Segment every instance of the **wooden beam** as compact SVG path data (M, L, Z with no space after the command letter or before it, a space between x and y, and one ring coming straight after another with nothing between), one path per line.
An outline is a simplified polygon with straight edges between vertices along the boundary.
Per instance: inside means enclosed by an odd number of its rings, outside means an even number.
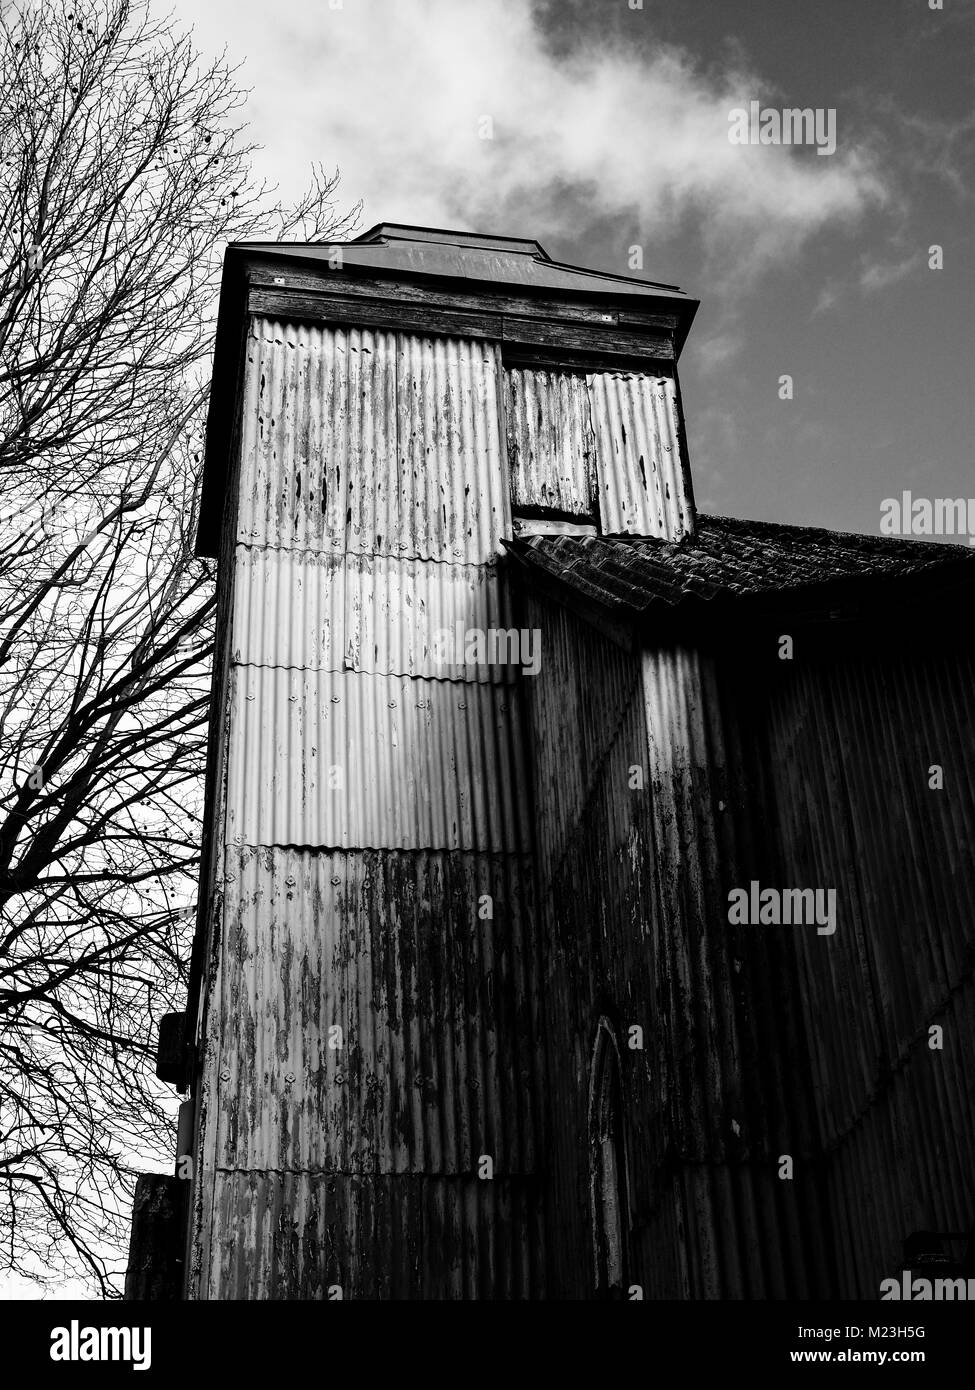
M503 293L484 293L463 289L447 289L388 278L355 276L337 270L314 272L296 269L289 264L282 266L280 272L269 266L255 266L250 269L249 284L254 289L285 290L346 300L361 299L430 305L458 311L516 315L521 317L577 321L581 323L604 324L653 329L665 333L674 333L678 323L678 313L652 313L615 302L609 295L604 306L563 300Z
M672 362L675 353L670 335L583 322L487 313L471 313L428 303L344 298L332 295L311 294L280 287L250 289L247 310L252 314L288 321L307 321L380 327L437 336L442 335L495 340L507 344L535 346L571 353L588 353L600 356L650 358Z
M440 336L445 335L496 340L501 336L501 316L464 313L421 304L409 304L367 300L351 300L330 296L304 294L287 290L252 289L248 298L248 311L252 314L288 321L307 321L382 328Z

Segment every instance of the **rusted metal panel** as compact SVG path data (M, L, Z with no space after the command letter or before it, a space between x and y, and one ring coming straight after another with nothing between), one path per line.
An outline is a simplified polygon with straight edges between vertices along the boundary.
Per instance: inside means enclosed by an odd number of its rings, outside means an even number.
M226 836L228 844L360 848L520 850L528 846L530 833L518 689L475 682L447 682L368 674L265 667L234 667L231 677L231 749L228 773Z
M440 564L382 556L346 555L238 546L236 558L236 597L233 622L233 658L238 664L338 671L345 670L449 680L514 681L516 672L514 665L482 665L439 658L465 653L465 642L456 638L457 630L511 629L512 621L506 586L495 567Z
M420 852L313 853L292 849L228 851L221 964L220 1019L211 1061L211 1161L221 1169L474 1176L485 1156L498 1176L533 1172L536 1166L538 1008L530 957L531 867L523 857Z
M453 563L484 563L498 558L501 537L511 533L500 437L500 352L495 344L355 328L332 328L255 318L248 341L243 397L244 429L237 540L245 543L324 553L380 554Z
M629 534L675 540L695 529L690 478L679 421L675 379L628 372L601 372L588 374L596 448L596 463L601 528L604 534Z
M749 748L747 706L739 706L723 691L718 667L709 653L677 646L646 651L643 665L659 916L656 920L657 997L665 999L669 1040L664 1052L672 1144L682 1163L682 1207L690 1237L684 1250L692 1296L709 1298L822 1297L830 1290L827 1251L818 1232L824 1210L815 1170L804 1165L814 1139L806 1082L805 1038L789 1005L795 994L794 943L729 924L727 889L752 875L763 876L768 864L764 808L756 801ZM799 1155L796 1177L786 1186L777 1176L779 1154Z
M578 372L512 367L505 372L505 412L507 447L513 507L544 507L579 516L592 516L595 502L595 447L586 377Z
M975 738L967 708L975 677L970 656L912 650L906 655L871 652L839 662L806 660L769 693L769 760L782 853L805 883L838 889L837 930L831 937L799 933L796 949L801 981L799 997L811 1046L817 1116L826 1153L844 1296L877 1297L880 1280L898 1271L903 1239L916 1230L964 1230L970 1227L973 1197L970 1158L975 1142L975 1104L969 1061L975 1049L975 992L971 976L975 899L975 791L966 770L975 758ZM943 790L929 787L929 768L936 763L944 768Z
M534 1180L500 1177L486 1182L471 1176L449 1178L419 1175L297 1173L213 1174L214 1237L202 1275L202 1297L217 1299L387 1300L522 1299L544 1295L544 1234L540 1222Z
M602 532L676 540L694 530L693 504L679 418L675 379L634 372L589 372L513 366L505 372L505 412L513 507L547 508L570 515L587 516L598 513Z
M523 687L532 704L531 744L533 749L535 812L535 849L543 881L547 881L565 852L603 758L614 737L623 713L639 685L639 662L565 609L527 592L524 621L539 633L543 665L539 674Z
M629 1226L626 1236L629 1281L642 1285L646 1297L821 1297L828 1292L827 1256L818 1226L824 1215L814 1170L802 1168L788 1189L778 1180L776 1155L811 1151L798 1022L775 1006L791 975L779 944L737 936L727 925L722 886L753 853L761 832L749 828L746 764L709 662L691 650L669 650L631 659L563 608L537 601L530 609L549 659L527 690L539 816L540 909L543 915L546 1078L551 1155L552 1288L557 1297L591 1297L591 1277L580 1255L590 1242L586 1099L593 1032L599 1014L611 1010L620 1033ZM637 1046L627 1046L633 1026L642 1030ZM558 786L568 789L552 811Z

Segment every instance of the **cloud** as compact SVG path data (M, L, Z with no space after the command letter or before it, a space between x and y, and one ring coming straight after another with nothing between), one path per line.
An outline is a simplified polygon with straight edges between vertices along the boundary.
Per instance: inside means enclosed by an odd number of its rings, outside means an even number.
M864 297L890 288L901 281L924 264L924 256L917 250L900 259L891 261L884 261L867 254L861 258L861 267L854 278L846 280L839 278L832 279L822 287L812 313L814 317L829 310L856 290Z
M763 90L759 78L740 70L703 74L684 50L660 46L650 57L611 41L574 46L563 37L555 55L537 23L534 0L394 0L342 0L341 8L280 0L273 6L216 0L197 26L199 42L218 47L228 37L231 57L247 55L243 78L253 90L250 108L254 137L268 147L262 172L279 181L287 194L305 185L311 160L340 165L346 197L364 197L366 221L394 220L535 235L578 232L610 217L626 224L628 241L687 232L724 271L748 278L768 264L793 256L807 239L826 226L853 223L886 192L870 153L846 140L829 160L783 147L734 147L728 140L729 112Z
M711 372L736 356L744 350L744 340L739 333L717 330L708 336L693 340L690 346L690 351L699 369L705 373Z
M899 261L886 263L872 260L864 267L859 277L859 286L864 293L872 293L885 289L903 279L922 262L919 253L914 253Z

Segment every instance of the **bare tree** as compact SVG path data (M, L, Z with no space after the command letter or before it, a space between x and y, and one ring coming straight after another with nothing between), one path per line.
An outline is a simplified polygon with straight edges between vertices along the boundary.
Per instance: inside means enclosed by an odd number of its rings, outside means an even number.
M6 1268L35 1279L82 1273L102 1294L116 1293L133 1170L147 1165L146 1139L155 1134L158 1155L172 1155L170 1109L152 1075L153 1023L181 1000L196 891L213 601L211 568L192 554L207 386L222 246L257 236L327 239L348 234L359 212L336 213L336 176L319 171L298 207L282 208L249 175L250 147L236 119L244 96L224 61L202 63L188 38L127 0L8 7L0 18L0 569L0 1239Z

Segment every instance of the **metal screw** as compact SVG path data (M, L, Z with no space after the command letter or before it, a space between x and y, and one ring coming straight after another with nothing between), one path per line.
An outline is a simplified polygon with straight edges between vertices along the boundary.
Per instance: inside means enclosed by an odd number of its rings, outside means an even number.
M291 1072L287 1072L285 1076L285 1080L287 1084L292 1084L296 1079L295 1073Z
M220 1080L223 1082L229 1082L230 1078L230 1073L229 1069L224 1068L220 1073Z
M341 882L341 878L337 875L333 875L331 878L332 885L337 885Z

